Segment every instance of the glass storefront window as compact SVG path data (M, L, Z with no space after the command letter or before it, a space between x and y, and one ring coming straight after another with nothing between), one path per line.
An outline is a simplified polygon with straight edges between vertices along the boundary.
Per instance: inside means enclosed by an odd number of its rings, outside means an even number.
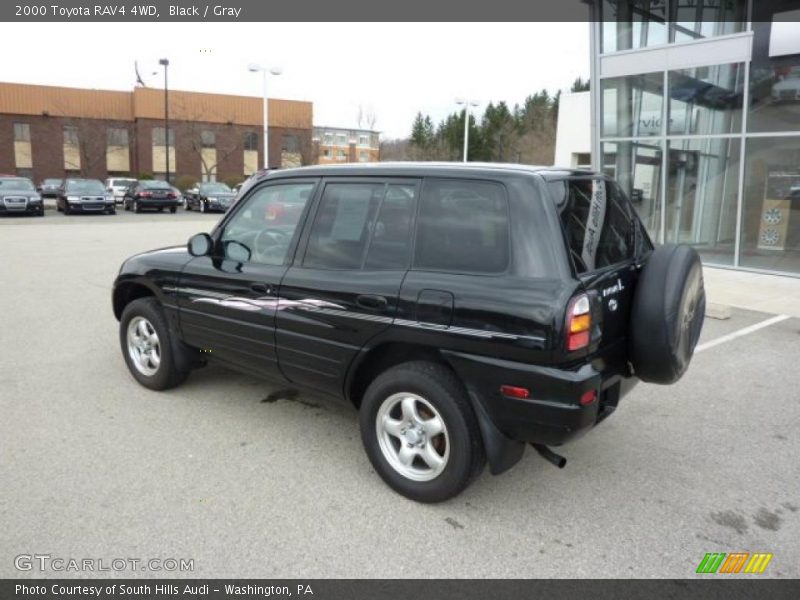
M662 153L661 143L655 142L606 142L602 144L603 172L616 179L622 190L631 200L652 239L659 240L660 224Z
M744 67L742 63L708 66L682 70L670 71L668 75L669 99L669 107L668 134L725 134L741 132L744 79Z
M603 79L601 84L602 96L602 137L634 137L660 135L662 127L663 87L663 76L661 72L638 75Z
M694 246L702 256L705 262L732 265L734 258L740 153L740 138L709 138L707 139L677 140L669 142L668 169L665 217L666 225L665 238L667 242L686 243Z
M704 38L730 34L744 31L747 19L747 0L673 0L670 4L670 36L672 42L684 42Z
M630 0L603 0L601 7L601 18L602 22L601 43L603 53L608 53L657 45L667 43L666 6L666 0L641 0L634 2Z
M769 137L765 138L749 138L746 142L745 182L744 189L740 259L740 266L800 274L800 137Z

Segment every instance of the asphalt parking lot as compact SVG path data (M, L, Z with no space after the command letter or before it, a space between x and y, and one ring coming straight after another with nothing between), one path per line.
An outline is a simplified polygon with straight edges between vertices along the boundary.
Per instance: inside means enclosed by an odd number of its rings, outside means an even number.
M787 319L702 349L685 378L672 387L641 385L622 402L616 414L584 437L560 450L570 463L560 471L531 451L507 474L493 478L487 472L462 495L442 505L418 505L391 492L373 471L361 447L354 409L303 394L295 400L263 403L272 386L213 366L195 372L182 387L160 394L135 384L121 357L110 299L110 287L122 260L135 252L185 242L191 234L209 230L220 216L180 212L66 217L50 210L45 218L0 218L0 526L0 577L56 577L65 573L15 570L14 556L36 553L68 558L191 558L197 577L652 577L691 577L706 552L769 552L775 555L762 577L800 577L800 392L800 319ZM716 340L773 316L734 309L731 320L707 320L701 344ZM118 576L159 576L150 572L120 572Z

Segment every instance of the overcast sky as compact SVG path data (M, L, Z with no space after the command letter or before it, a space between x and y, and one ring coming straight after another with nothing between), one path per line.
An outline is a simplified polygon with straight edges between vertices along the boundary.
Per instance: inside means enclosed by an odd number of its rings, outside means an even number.
M453 110L456 95L477 100L482 104L504 100L511 105L522 102L526 96L545 87L551 91L568 88L576 77L589 76L589 24L585 23L487 23L481 24L351 23L146 23L127 24L73 23L21 23L5 27L2 38L5 54L0 64L0 81L119 90L130 90L135 83L134 60L147 86L163 88L163 72L157 62L163 56L170 58L169 88L261 97L262 77L248 72L247 65L253 61L283 68L283 74L269 79L269 96L314 102L314 124L355 128L359 105L375 113L377 129L387 138L408 136L413 116L420 110L438 120Z

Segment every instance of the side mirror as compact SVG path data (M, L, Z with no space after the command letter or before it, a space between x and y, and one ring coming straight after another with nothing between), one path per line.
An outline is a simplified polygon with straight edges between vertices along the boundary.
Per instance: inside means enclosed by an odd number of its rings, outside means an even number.
M197 257L209 255L213 244L211 237L206 233L198 233L190 238L187 245L187 249L190 255Z
M229 240L224 243L225 252L225 256L230 259L242 263L249 262L251 256L251 252L249 248L243 244L235 240Z

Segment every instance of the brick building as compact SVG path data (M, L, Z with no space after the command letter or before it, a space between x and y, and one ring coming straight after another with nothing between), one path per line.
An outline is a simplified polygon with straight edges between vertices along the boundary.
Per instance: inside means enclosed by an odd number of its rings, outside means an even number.
M137 87L131 92L68 88L0 82L0 173L13 173L32 178L36 183L47 177L81 176L103 179L110 175L121 175L165 177L167 148L169 144L170 180L186 177L199 181L243 178L263 166L262 98L169 90L169 134L164 131L164 89ZM316 162L312 141L312 106L310 102L269 99L269 158L272 169Z
M314 126L313 138L316 149L316 160L318 164L336 164L344 162L375 162L379 160L379 132L370 130Z

